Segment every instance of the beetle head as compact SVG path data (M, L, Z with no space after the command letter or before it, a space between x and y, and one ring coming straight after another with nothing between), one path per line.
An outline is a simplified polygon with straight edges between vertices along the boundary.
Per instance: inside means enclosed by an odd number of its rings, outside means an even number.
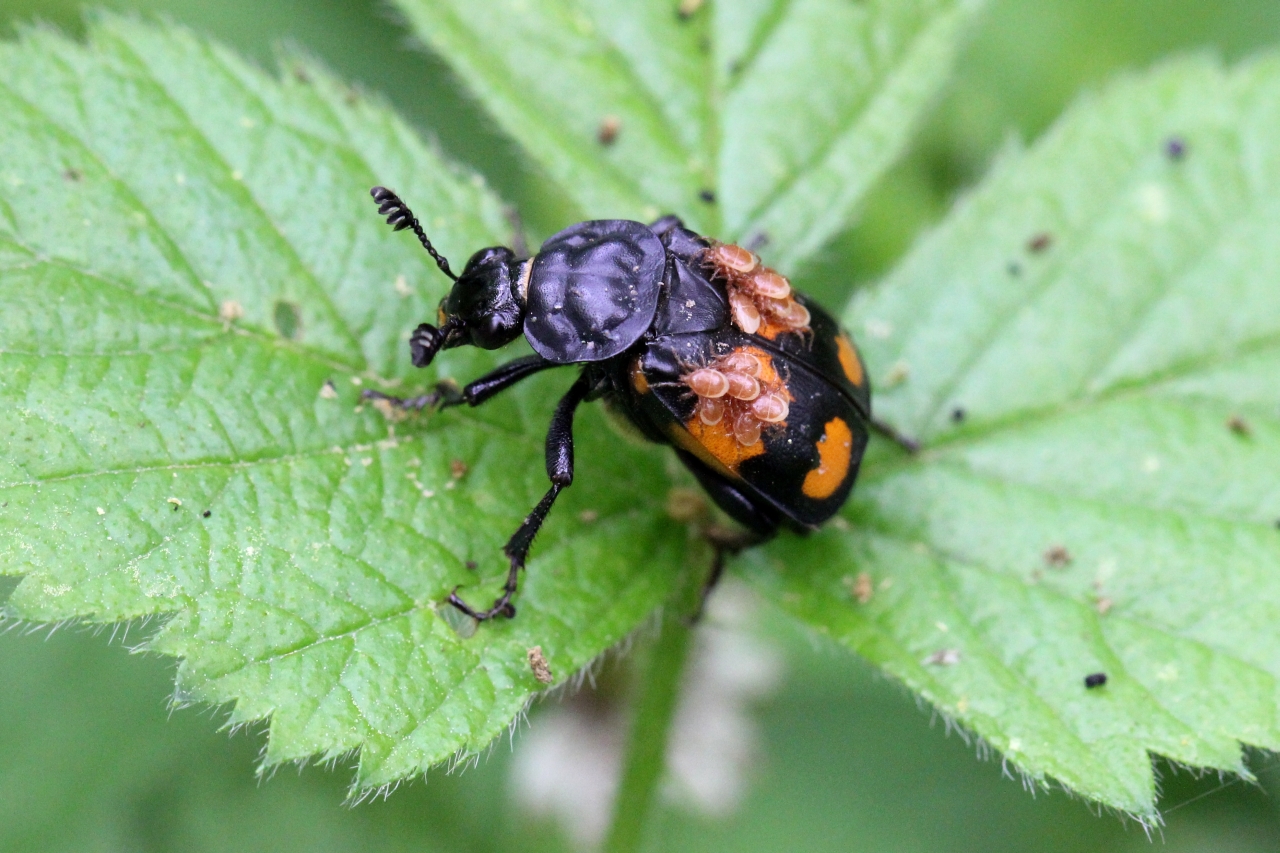
M491 247L476 252L470 259L448 295L442 300L438 312L438 327L427 324L420 325L409 339L414 366L423 367L429 364L439 350L470 344L485 349L496 349L513 341L521 334L524 315L523 301L517 298L513 285L519 280L522 263L509 248Z

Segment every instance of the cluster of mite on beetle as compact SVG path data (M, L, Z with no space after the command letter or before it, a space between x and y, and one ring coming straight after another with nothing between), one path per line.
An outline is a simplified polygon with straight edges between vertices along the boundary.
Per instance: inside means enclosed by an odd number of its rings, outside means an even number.
M750 447L759 442L762 429L783 423L789 414L792 397L782 376L773 368L771 356L761 350L733 349L684 374L680 379L698 398L695 411L701 422L710 427L724 422L740 445ZM758 256L743 247L715 242L706 250L706 258L716 279L725 282L731 322L746 334L757 334L765 327L766 335L784 333L806 334L810 332L810 311L794 299L789 281L777 272L762 265Z

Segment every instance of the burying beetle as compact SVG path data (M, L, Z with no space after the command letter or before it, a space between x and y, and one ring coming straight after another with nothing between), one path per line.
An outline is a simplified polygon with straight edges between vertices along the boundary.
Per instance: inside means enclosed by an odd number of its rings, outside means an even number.
M720 541L707 589L717 580L725 551L769 540L783 524L799 531L812 530L835 514L850 494L872 425L869 386L864 365L850 337L824 309L791 288L789 280L767 267L748 249L699 236L672 215L648 225L628 220L581 221L551 237L533 257L520 257L506 246L480 249L457 276L432 245L414 214L393 191L375 186L371 194L395 230L411 229L442 272L456 283L440 304L436 325L420 324L409 339L413 365L426 368L440 350L466 345L496 350L524 335L536 354L508 362L462 388L444 381L430 394L406 400L367 390L364 395L412 409L482 403L533 374L562 365L581 364L578 377L558 403L546 438L546 465L551 487L504 547L510 567L502 594L486 610L475 610L452 591L448 602L477 620L516 614L512 600L533 539L561 491L574 480L572 421L579 403L600 399L622 413L648 439L671 447L717 505L750 532L736 541Z

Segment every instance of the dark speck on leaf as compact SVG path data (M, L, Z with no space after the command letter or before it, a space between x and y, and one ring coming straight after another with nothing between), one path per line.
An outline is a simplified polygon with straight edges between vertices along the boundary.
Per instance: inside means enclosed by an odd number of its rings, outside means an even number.
M1022 268L1020 264L1015 261L1009 263L1007 267L1008 274L1013 277L1019 277L1022 272Z
M699 192L699 198L704 202L710 204L715 203L716 199L715 193L709 189L704 189Z
M958 424L963 422L967 415L966 410L962 407L957 406L951 411L950 416L951 421Z
M1165 154L1170 160L1177 161L1182 160L1186 153L1186 145L1184 140L1179 137L1175 136L1169 138L1165 144Z
M66 181L75 183L82 181L83 175L81 171L75 168L70 167L63 171L63 177Z
M301 332L301 314L299 306L292 302L279 300L274 303L273 320L276 327L281 336L287 339L295 339L299 337Z
M467 569L473 571L478 568L478 563L474 560L466 560L464 564Z
M1055 568L1063 568L1069 565L1072 561L1072 556L1068 549L1062 545L1054 545L1046 550L1043 555L1044 562L1050 567Z
M211 510L205 509L201 514L203 518L209 518L211 515Z
M1248 421L1239 415L1233 415L1227 420L1226 424L1230 431L1239 436L1244 437L1249 437L1252 433L1252 428Z
M1107 680L1107 674L1100 672L1086 675L1084 681L1085 687L1091 689L1099 687L1106 684Z
M1030 238L1027 244L1027 250L1034 254L1038 254L1047 250L1052 244L1053 239L1051 234L1047 232L1040 232Z
M608 146L612 145L616 140L621 128L621 121L619 117L612 115L608 115L602 120L597 132L597 140L601 145Z

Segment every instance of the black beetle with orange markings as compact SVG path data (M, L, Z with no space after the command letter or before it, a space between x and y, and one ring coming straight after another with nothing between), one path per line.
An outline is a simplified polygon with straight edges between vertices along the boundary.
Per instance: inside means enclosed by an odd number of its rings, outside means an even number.
M626 416L649 440L670 445L718 506L749 531L736 541L719 540L710 585L719 573L724 551L767 540L784 524L799 531L812 530L835 514L850 494L872 425L869 386L862 360L848 335L826 311L792 289L786 278L764 266L751 250L701 237L672 215L647 225L625 219L579 222L550 238L533 257L521 257L505 246L481 249L457 276L432 245L408 207L391 191L377 186L371 193L395 230L412 229L438 267L456 283L440 306L436 325L420 324L409 340L414 366L426 367L440 350L468 344L494 350L524 335L536 354L513 360L460 389L447 381L427 395L403 400L370 390L364 394L410 409L480 403L539 371L562 365L582 365L577 378L558 404L547 436L546 463L552 486L503 548L510 562L505 589L489 609L475 610L453 592L449 602L477 620L514 615L513 597L530 545L559 493L573 480L572 416L580 402L601 399Z

